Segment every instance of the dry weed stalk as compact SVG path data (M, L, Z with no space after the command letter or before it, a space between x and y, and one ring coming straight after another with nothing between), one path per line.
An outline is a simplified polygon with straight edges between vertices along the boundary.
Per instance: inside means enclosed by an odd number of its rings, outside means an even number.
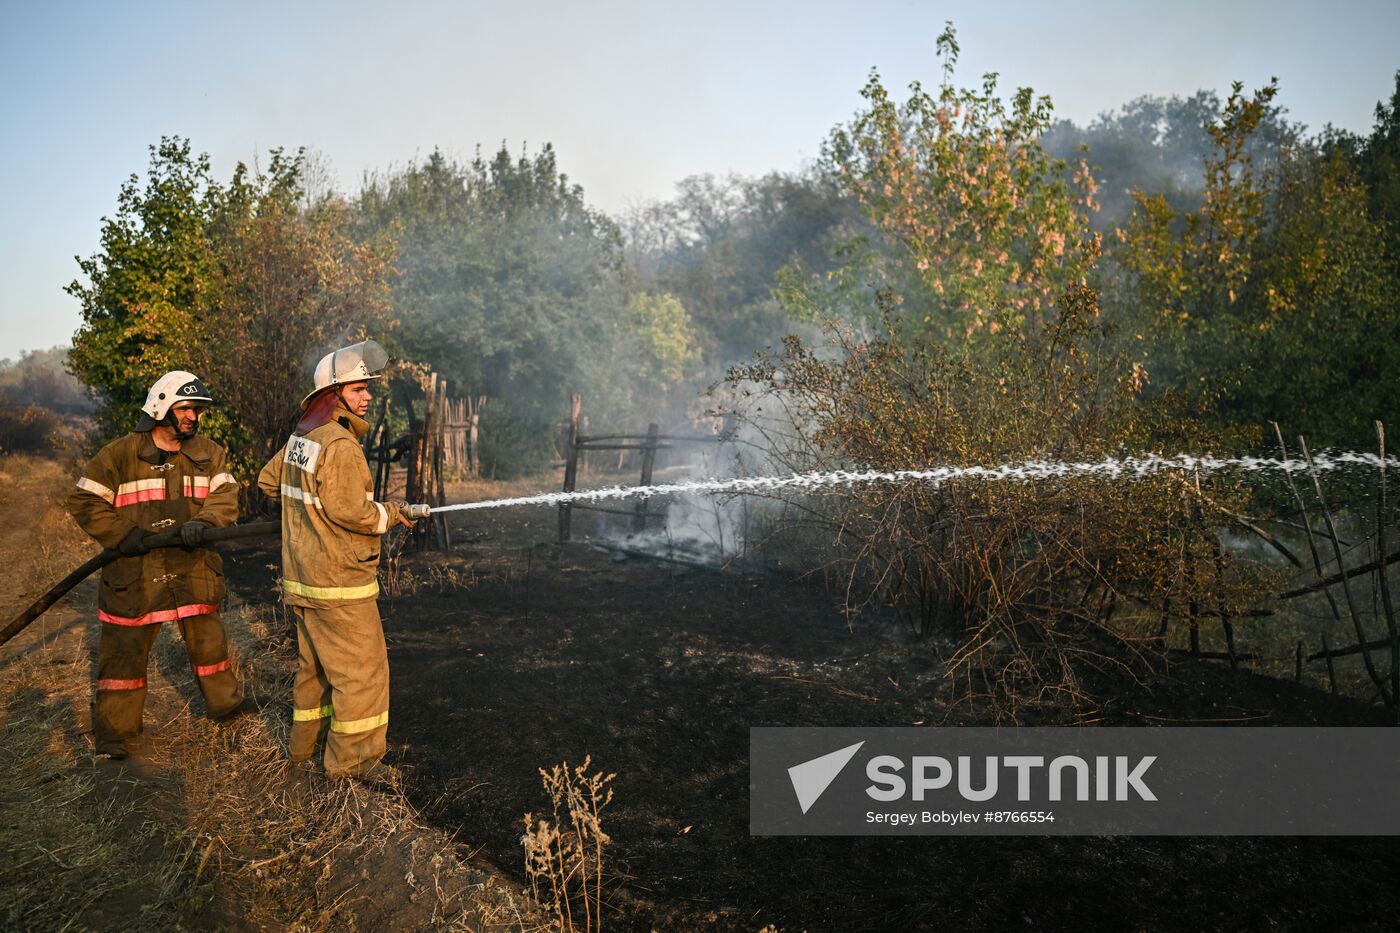
M602 929L602 902L601 889L605 847L612 841L602 828L599 813L612 801L613 791L606 786L616 777L615 773L587 775L592 756L587 756L581 765L571 770L567 762L539 772L544 788L550 797L553 821L535 818L533 813L525 813L522 843L525 850L525 867L536 901L554 913L561 930L594 932Z

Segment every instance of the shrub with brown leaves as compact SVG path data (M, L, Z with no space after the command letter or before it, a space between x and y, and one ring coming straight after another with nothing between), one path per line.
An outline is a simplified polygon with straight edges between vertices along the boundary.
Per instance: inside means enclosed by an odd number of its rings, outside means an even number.
M949 673L966 684L965 695L992 698L1013 715L1020 703L1057 699L1091 703L1085 675L1092 670L1138 674L1164 653L1163 626L1175 621L1197 626L1202 616L1229 617L1253 601L1264 581L1243 572L1219 551L1216 533L1221 507L1237 513L1243 490L1220 483L1207 494L1194 478L1163 474L1131 482L1086 475L1031 481L950 480L937 484L870 484L827 490L803 503L804 520L828 531L821 560L844 573L850 608L889 605L911 616L924 636L941 629L959 634ZM1103 351L1096 293L1081 286L1062 297L1057 318L1039 332L993 338L955 349L910 342L892 325L884 338L864 341L838 329L826 353L790 339L781 350L730 372L736 416L781 441L767 454L782 465L800 471L855 467L891 470L1022 463L1033 460L1089 461L1202 439L1190 423L1158 418L1136 398L1142 371ZM774 410L782 411L783 428L775 428Z

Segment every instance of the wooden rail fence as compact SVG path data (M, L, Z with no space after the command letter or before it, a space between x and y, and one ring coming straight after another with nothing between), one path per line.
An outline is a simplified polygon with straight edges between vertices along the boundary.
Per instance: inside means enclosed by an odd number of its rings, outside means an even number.
M657 451L671 449L678 445L720 443L720 436L678 435L659 434L659 425L651 422L645 435L616 434L591 436L581 433L581 425L586 425L581 412L581 396L575 393L571 398L565 445L563 492L575 492L581 459L590 451L641 451L640 487L652 485ZM665 520L665 512L649 511L649 496L637 500L631 509L578 503L560 503L558 541L565 544L571 540L573 510L581 510L631 517L633 533L641 533L649 520Z

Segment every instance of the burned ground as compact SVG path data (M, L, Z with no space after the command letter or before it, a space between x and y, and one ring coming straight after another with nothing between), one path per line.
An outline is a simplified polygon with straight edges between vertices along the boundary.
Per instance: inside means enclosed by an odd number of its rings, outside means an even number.
M506 509L455 516L453 556L416 555L398 568L407 593L382 603L392 668L392 753L409 775L409 797L425 816L522 884L521 816L546 807L537 769L591 755L595 768L616 772L616 799L603 816L611 837L606 925L614 929L758 929L1043 928L1082 926L1089 917L1115 928L1293 929L1391 927L1400 898L1391 882L1400 844L1390 839L1008 838L758 838L748 835L748 730L750 726L969 724L988 720L974 708L952 708L942 661L948 644L918 641L892 621L849 628L836 603L818 585L773 574L723 573L613 555L584 543L556 546L554 513L544 509ZM1211 663L1178 664L1167 678L1106 697L1100 718L1105 724L1138 725L1229 720L1252 725L1375 724L1380 714L1353 701ZM272 554L229 562L233 583L250 599L273 598Z

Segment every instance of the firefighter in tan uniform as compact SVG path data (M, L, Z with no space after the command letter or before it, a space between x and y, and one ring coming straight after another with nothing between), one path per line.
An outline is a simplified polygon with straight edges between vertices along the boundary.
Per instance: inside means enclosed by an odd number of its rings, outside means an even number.
M283 599L297 614L299 668L294 687L290 757L295 761L310 760L323 740L326 774L341 778L368 774L385 754L389 698L389 671L384 637L376 602L380 538L395 522L410 525L397 504L373 501L371 475L359 442L370 427L364 419L371 398L368 385L388 360L382 349L371 340L327 354L316 367L313 391L302 401L303 416L286 444L259 473L259 486L268 496L281 499Z
M142 730L149 652L162 622L177 622L210 717L225 720L247 710L239 683L230 668L226 637L219 618L219 605L225 594L221 557L200 547L205 528L231 525L238 516L238 484L225 467L225 450L197 433L200 415L213 401L198 378L189 372L175 371L163 375L150 389L134 432L107 445L88 463L65 505L81 528L106 548L117 548L123 556L102 569L97 612L101 623L94 718L97 754L118 760L128 756L127 742ZM151 534L178 527L185 547L149 549L144 542Z

